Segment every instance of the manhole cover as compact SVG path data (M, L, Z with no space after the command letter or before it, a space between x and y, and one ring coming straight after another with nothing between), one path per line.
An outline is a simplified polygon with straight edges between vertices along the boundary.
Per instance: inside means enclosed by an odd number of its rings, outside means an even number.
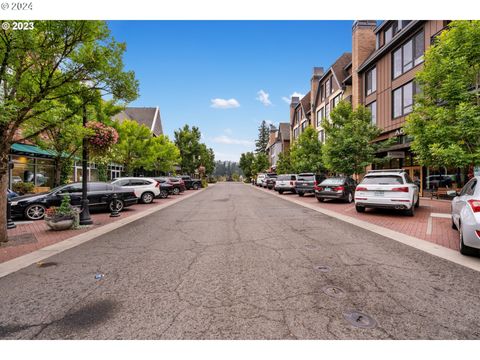
M326 295L337 298L343 298L346 296L346 292L342 289L338 287L332 286L325 286L327 287L323 287L322 290Z
M317 265L316 267L315 265L315 270L322 272L330 272L331 270L332 269L328 266L324 265Z
M36 266L40 268L44 268L56 266L59 264L56 262L39 262L35 265L38 265Z
M345 319L351 324L356 327L361 328L372 328L376 327L377 323L372 317L364 313L354 310L343 313Z

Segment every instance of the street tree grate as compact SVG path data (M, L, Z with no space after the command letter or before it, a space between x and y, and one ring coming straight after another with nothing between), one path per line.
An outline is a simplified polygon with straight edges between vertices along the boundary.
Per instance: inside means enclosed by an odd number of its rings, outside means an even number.
M375 319L374 319L370 316L366 314L356 310L351 310L344 313L343 314L345 319L352 325L359 328L363 328L367 329L376 327L377 323Z
M314 267L315 269L316 270L322 272L330 272L331 270L332 269L328 266L324 265L318 265Z
M346 291L341 288L333 286L326 286L322 288L322 291L327 295L336 298L344 298L346 295Z

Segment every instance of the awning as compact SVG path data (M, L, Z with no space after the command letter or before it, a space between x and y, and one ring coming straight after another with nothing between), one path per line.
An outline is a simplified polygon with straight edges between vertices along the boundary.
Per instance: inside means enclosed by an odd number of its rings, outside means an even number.
M51 158L56 156L56 152L52 150L45 150L40 148L40 147L33 145L24 144L18 143L14 143L11 147L11 152L15 154L32 155L32 156L47 157Z

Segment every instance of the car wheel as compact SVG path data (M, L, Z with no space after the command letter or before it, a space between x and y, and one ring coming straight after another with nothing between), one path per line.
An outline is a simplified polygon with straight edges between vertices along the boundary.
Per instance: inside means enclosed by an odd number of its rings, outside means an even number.
M169 193L168 192L167 190L161 190L159 196L159 197L163 199L167 198Z
M457 227L454 222L453 218L452 216L451 222L452 224L451 225L452 229L457 230Z
M196 183L194 184L193 185L193 190L198 190L199 189L199 185Z
M318 202L325 202L323 201L326 199L322 198L317 197Z
M33 204L28 206L25 210L25 217L29 220L40 220L44 218L45 214L46 207L44 205L38 204Z
M141 195L141 201L145 204L149 204L153 202L154 198L154 194L150 192L146 192Z
M278 190L279 194L283 194L283 190L279 190L279 192Z
M412 205L410 209L406 210L405 212L407 216L413 217L415 213L415 205Z
M356 211L360 213L364 213L365 211L365 207L356 205Z
M180 189L175 187L173 190L173 194L176 195L178 195L180 193Z
M305 196L304 195L304 193L302 192L297 192L297 194L301 197Z
M110 202L108 207L110 211L114 211L115 209L115 207L117 211L120 212L124 209L124 204L123 200L119 199L117 199L115 205L113 200L111 201Z
M347 200L346 198L347 203L352 203L353 201L353 196L351 192L349 192L347 196Z
M468 256L475 255L476 251L477 250L473 248L465 245L463 239L463 233L461 223L460 223L458 228L459 230L459 235L460 249L460 253Z
M417 200L415 204L415 208L419 208L420 204L419 194L417 197Z

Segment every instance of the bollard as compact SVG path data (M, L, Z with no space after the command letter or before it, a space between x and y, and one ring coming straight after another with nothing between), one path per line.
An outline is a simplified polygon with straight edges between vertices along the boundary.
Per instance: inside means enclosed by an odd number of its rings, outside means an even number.
M114 193L112 197L113 209L111 209L110 217L116 217L120 216L120 215L117 208L117 201L118 197L116 193Z
M7 229L11 229L16 228L16 226L12 220L11 217L11 203L10 199L7 198Z

